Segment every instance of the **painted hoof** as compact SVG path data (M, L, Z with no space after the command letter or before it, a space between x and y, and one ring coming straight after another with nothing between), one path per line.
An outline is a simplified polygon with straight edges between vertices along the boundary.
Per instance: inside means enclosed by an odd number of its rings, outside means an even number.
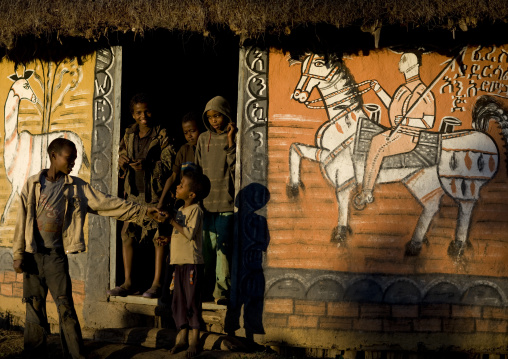
M458 258L462 256L465 250L473 246L471 244L469 241L463 242L455 240L453 240L450 244L447 251L448 255L452 258Z
M286 187L286 193L288 198L291 199L295 199L299 197L299 191L301 186L302 190L305 189L305 188L302 182L298 182L298 183L294 185L292 184L287 184Z
M423 246L422 242L416 242L410 241L406 244L405 249L405 256L417 256L419 255L421 251Z
M338 226L333 229L331 236L331 242L334 243L341 243L346 242L348 233L351 234L352 232L351 228L348 226Z
M353 200L353 204L354 208L360 211L364 210L365 209L367 204L374 202L374 198L372 194L371 193L359 192L354 196Z

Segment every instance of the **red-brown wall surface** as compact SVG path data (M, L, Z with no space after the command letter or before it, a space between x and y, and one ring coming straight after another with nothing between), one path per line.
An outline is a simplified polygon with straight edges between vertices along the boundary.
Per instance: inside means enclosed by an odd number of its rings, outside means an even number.
M246 89L244 100L242 149L248 148L248 158L242 156L242 184L255 182L266 187L266 239L268 243L264 260L265 295L263 316L266 338L299 346L330 348L397 348L415 350L422 346L431 349L451 348L478 351L507 352L508 334L508 241L506 139L501 130L508 126L508 47L465 48L453 58L430 52L413 55L384 49L339 59L309 53L296 60L276 50L264 51L252 49L245 52L244 65ZM379 126L365 125L376 133L395 128L395 92L407 81L414 80L415 73L424 86L406 106L406 111L418 96L427 97L423 112L431 117L413 116L435 121L427 130L433 144L428 157L415 159L417 148L398 162L387 157L374 187L374 201L362 209L354 208L353 197L362 190L364 167L371 139L358 130L359 123L373 123L377 116ZM452 116L459 124L443 133L441 119ZM486 128L479 126L482 111L495 105L495 110L484 117ZM372 115L368 104L375 104L380 111ZM391 98L384 104L382 90Z

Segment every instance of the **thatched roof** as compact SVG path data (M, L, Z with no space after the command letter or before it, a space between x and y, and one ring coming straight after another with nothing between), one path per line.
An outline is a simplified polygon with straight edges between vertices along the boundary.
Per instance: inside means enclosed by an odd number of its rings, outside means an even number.
M432 30L442 28L462 31L473 28L479 24L508 23L508 1L504 0L214 0L28 0L0 0L0 47L10 49L16 46L18 39L34 36L39 39L78 38L94 41L106 38L112 34L133 33L141 36L148 31L161 29L196 32L207 36L213 28L223 27L240 36L240 40L270 36L287 36L298 27L325 24L341 29L355 27L373 33L380 27L396 25L407 29L424 28Z

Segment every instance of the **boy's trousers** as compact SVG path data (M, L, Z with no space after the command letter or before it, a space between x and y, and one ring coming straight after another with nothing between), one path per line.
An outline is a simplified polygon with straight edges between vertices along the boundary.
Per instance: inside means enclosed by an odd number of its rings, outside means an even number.
M59 318L60 335L64 357L85 358L82 336L79 322L76 314L72 297L72 289L68 266L68 259L62 248L57 249L44 249L42 253L25 253L23 261L24 278L23 285L23 300L26 304L26 318L24 336L25 356L32 358L47 357L46 337L50 330L47 318L46 307L46 300L49 289L57 307Z
M234 216L233 212L216 212L218 213L205 212L203 222L203 254L205 265L204 298L206 301L212 292L215 299L228 299L231 285L230 264L232 250L234 237Z
M201 288L203 279L203 264L178 264L174 266L174 290L172 302L172 310L173 316L177 329L181 329L186 327L192 329L200 329L203 325L202 314Z

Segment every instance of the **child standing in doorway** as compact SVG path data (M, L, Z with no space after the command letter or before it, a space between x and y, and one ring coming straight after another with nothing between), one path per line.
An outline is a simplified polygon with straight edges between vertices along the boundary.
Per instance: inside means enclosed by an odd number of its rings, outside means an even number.
M86 251L84 239L83 226L88 212L111 217L124 221L134 221L140 224L147 216L158 221L165 219L157 211L155 207L150 208L107 195L97 190L78 177L70 176L77 154L76 145L63 137L52 141L47 149L50 159L50 167L29 178L24 186L20 196L20 202L13 243L13 266L16 273L23 273L23 301L26 305L26 315L24 335L24 356L28 358L47 357L46 335L50 330L46 312L46 302L48 289L54 299L58 311L62 345L64 357L85 358L82 336L72 297L72 288L67 254Z
M231 115L230 104L224 97L218 96L211 99L205 107L203 114L203 122L208 130L199 136L196 150L195 163L203 168L203 173L210 179L211 185L210 195L203 201L205 212L203 226L203 251L205 263L205 275L207 287L205 289L205 301L212 295L217 304L226 304L229 298L231 282L230 269L231 254L233 242L234 228L233 216L235 189L234 185L235 177L236 147L235 137L236 133L236 127Z
M150 98L145 94L134 95L130 102L130 110L135 123L126 129L125 134L121 141L119 153L119 175L124 181L124 190L128 200L139 204L157 204L161 195L164 182L171 170L174 153L173 146L164 128L157 124L152 116L152 104ZM153 221L145 223L141 226L125 222L121 231L123 264L124 268L124 283L108 291L109 296L126 296L135 292L132 280L132 273L134 250L134 245L152 240L155 248L155 269L153 281L150 288L143 293L143 297L152 298L159 297L161 290L161 277L164 259L164 247L157 244L155 237L157 225Z
M171 192L171 188L180 181L188 166L189 167L193 167L194 163L196 146L200 132L198 122L200 118L198 114L194 112L188 112L182 119L182 130L187 143L181 146L178 152L177 152L173 167L171 176L166 180L163 192L159 201L158 207L159 209L163 208L166 203L170 202Z
M202 232L203 218L203 212L198 203L207 196L210 190L210 184L206 176L202 174L200 170L185 172L176 190L176 198L184 202L183 206L179 208L175 217L169 219L169 224L173 226L173 231L171 237L159 237L159 242L165 244L170 240L170 262L174 267L173 280L174 292L172 302L173 319L179 332L174 346L171 351L171 355L180 351L188 345L187 356L191 357L196 354L199 336L199 330L203 323L201 315L201 289L203 278ZM191 330L189 338L189 329Z

